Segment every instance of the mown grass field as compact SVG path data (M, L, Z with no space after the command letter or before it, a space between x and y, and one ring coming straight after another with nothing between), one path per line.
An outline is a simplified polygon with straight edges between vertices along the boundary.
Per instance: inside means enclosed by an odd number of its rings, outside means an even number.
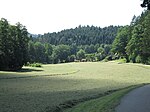
M65 102L75 100L86 98L98 95L110 90L118 89L132 85L135 85L143 83L150 83L150 66L146 65L138 64L119 64L116 62L87 62L83 63L72 63L52 65L45 65L41 68L34 68L24 67L22 71L14 72L8 72L0 71L0 112L51 112Z

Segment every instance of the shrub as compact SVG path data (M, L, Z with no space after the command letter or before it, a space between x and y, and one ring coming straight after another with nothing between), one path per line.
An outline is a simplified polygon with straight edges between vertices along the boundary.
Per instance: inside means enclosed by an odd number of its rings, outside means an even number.
M102 60L102 62L106 62L110 61L106 58Z
M148 59L147 64L150 65L150 57L148 57Z
M122 58L117 61L120 63L126 63L127 61L127 59L126 58Z
M135 60L137 64L138 63L141 63L142 62L142 58L138 55Z
M39 63L34 63L30 66L35 67L41 67L43 66Z
M110 55L105 58L105 59L109 61L113 60L112 59L112 56Z
M129 61L133 63L135 63L137 61L135 60L136 56L134 55L130 55L129 57Z
M24 66L36 67L42 67L42 64L40 63L32 63L26 62L28 63Z

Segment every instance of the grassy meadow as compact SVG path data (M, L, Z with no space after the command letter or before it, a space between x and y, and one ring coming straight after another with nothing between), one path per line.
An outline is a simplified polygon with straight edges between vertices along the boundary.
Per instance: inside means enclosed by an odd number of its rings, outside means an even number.
M118 62L85 62L83 63L76 63L56 64L45 65L41 68L37 68L25 67L20 71L16 72L10 72L0 71L0 112L48 112L59 111L58 107L68 101L78 100L83 99L87 99L110 90L113 90L126 87L131 85L135 85L143 83L150 83L150 66L147 65L126 63L119 64Z

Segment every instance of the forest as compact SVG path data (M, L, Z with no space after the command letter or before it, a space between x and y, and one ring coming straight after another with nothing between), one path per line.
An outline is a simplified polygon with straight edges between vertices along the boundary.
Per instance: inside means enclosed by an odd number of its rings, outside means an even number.
M130 26L126 26L118 31L117 35L112 45L112 52L117 54L119 57L123 57L127 59L128 62L139 63L150 64L150 11L146 11L142 13L141 16L137 17L134 16L133 18Z
M16 70L20 69L24 65L31 63L43 63L47 64L52 63L56 64L57 63L62 63L78 61L99 61L103 60L106 61L118 59L122 58L128 62L150 64L150 25L149 27L150 21L150 11L144 11L140 16L136 17L134 16L130 24L126 26L110 26L102 28L93 26L83 26L79 25L79 26L73 29L66 29L59 32L50 33L46 33L43 35L34 36L27 31L26 27L18 23L15 25L11 25L6 19L2 18L0 21L0 58L1 62L0 66L0 70Z
M56 33L48 33L43 35L39 35L39 36L35 38L33 36L32 41L29 42L29 52L30 62L49 63L57 63L68 62L80 61L84 60L91 61L99 61L103 59L107 56L111 48L111 45L115 38L117 34L118 29L122 27L118 26L111 26L103 28L91 26L81 26L80 24L80 26L74 29L63 30L63 31Z

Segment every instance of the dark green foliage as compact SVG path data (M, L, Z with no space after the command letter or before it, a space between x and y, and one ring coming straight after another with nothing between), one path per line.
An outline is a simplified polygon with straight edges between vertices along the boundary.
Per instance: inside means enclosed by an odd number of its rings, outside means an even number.
M76 58L76 56L74 55L70 55L72 56L68 56L68 61L70 62L74 62Z
M143 4L141 4L141 7L147 7L148 10L150 10L150 0L143 0Z
M126 56L126 52L125 48L127 45L128 40L129 36L128 38L129 34L128 35L129 30L128 32L129 26L124 26L126 27L121 28L118 32L116 37L112 45L112 51L118 54L120 57L125 56Z
M43 44L39 42L35 42L35 43L31 41L30 40L28 47L29 61L32 63L36 62L37 63L52 63L52 55L53 49L52 45L51 45L47 43Z
M150 64L149 60L150 58L150 11L145 11L145 12L141 14L142 15L136 18L135 16L131 23L131 25L123 28L119 31L113 43L112 50L112 52L116 55L117 53L117 56L122 57L122 56L126 58L128 61L132 62L136 63L135 62L139 63Z
M92 27L88 26L80 26L73 29L63 30L63 31L56 33L49 33L42 35L37 38L36 39L41 42L44 43L48 42L49 43L53 45L58 45L62 44L69 45L78 45L76 46L83 45L89 45L94 44L92 45L101 44L111 44L113 41L117 33L117 31L119 27L115 26L111 26L103 28L91 26Z
M127 46L127 52L130 58L131 56L132 58L131 60L134 62L141 62L147 64L150 62L148 61L150 56L150 25L149 27L150 23L150 12L149 11L145 12L145 13L141 15L141 19L137 26L136 24L135 26L132 33L132 37L129 42Z
M42 64L40 63L31 63L27 62L26 66L35 67L42 67Z
M31 63L35 62L35 54L36 56L35 51L34 42L30 41L29 40L28 48L29 60Z
M59 45L57 46L56 46L53 52L53 59L57 62L68 62L69 61L68 57L70 56L70 47L67 45Z
M55 63L72 62L76 60L76 59L81 61L83 59L89 61L99 61L103 59L110 53L111 45L117 33L117 30L121 27L117 26L111 26L103 28L91 26L81 26L80 24L80 26L73 29L64 30L60 32L56 33L49 33L42 35L40 35L36 38L32 38L34 42L35 43L31 42L29 44L29 48L30 62L51 63ZM103 53L98 52L98 48L100 47L103 49ZM35 46L36 42L40 43L40 44ZM40 49L39 50L39 45L41 46ZM45 48L41 48L42 46ZM46 42L46 46L45 44Z
M44 45L39 42L36 42L34 46L36 47L34 47L35 51L35 55L36 53L35 58L36 62L40 62L41 64L41 62L45 63L46 61L46 55L45 54L46 50L44 46Z
M93 62L97 61L95 54L86 54L85 56L87 61Z
M141 63L142 61L142 59L140 55L138 55L135 59L136 64L137 63Z
M85 51L81 49L77 52L77 59L81 61L83 59L85 59Z
M53 50L52 46L48 43L46 43L45 46L45 53L50 56L51 55L52 55Z
M104 48L101 47L100 46L97 50L98 53L103 54L105 53Z
M148 15L146 16L144 21L143 24L144 30L143 28L144 33L143 31L143 37L141 41L143 42L141 42L142 44L141 48L142 50L142 57L144 61L144 63L149 63L150 53L150 11L148 11Z
M95 53L97 50L93 44L89 45L86 45L85 47L85 51L87 54L91 53Z
M10 68L8 67L9 63L9 57L8 57L10 53L9 51L10 47L8 42L7 39L8 41L10 37L9 34L9 24L7 20L5 19L1 19L0 22L0 59L1 63L0 64L0 68L1 70Z
M126 58L127 62L134 62L148 64L150 63L150 13L149 11L145 11L139 16L138 17L134 16L129 26L118 27L116 26L111 26L103 28L91 26L80 26L73 29L64 30L60 32L56 33L48 33L43 35L39 35L38 37L33 39L34 43L30 42L29 45L29 52L30 62L51 63L55 63L72 62L76 60L93 61L100 61L104 59L107 61L116 59L125 58ZM3 54L1 51L0 53Z
M143 32L143 30L141 25L136 25L138 26L135 26L132 33L132 37L127 45L126 50L129 56L129 60L133 62L137 62L135 60L138 55L141 55L141 49L142 51L141 46L141 39L144 37L141 35Z
M28 44L29 39L27 29L19 23L18 23L15 25L10 25L6 19L1 19L0 22L0 70L16 70L21 69L23 65L27 62L28 52L27 54Z
M106 56L107 55L103 54L97 53L96 55L95 53L96 61L100 61L104 59Z

